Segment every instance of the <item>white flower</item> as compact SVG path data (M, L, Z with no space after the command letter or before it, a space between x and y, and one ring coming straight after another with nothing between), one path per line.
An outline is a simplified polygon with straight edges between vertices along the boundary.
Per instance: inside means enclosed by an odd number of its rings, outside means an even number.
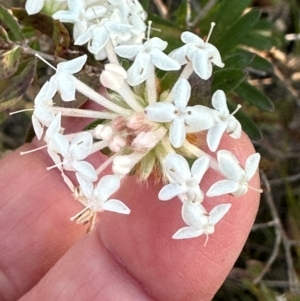
M229 151L225 150L222 150L217 152L218 164L219 168L221 172L226 178L215 183L211 186L206 195L210 197L217 196L230 193L236 196L240 196L246 194L249 188L256 190L256 189L249 186L248 183L254 175L258 167L260 159L260 154L256 153L249 156L246 161L245 166L245 170L241 167L236 157ZM260 190L257 191L261 192Z
M52 98L56 92L51 89L50 88L49 82L46 82L41 89L35 98L34 103L34 111L32 117L32 122L35 133L38 139L42 139L41 138L43 134L43 127L46 126L48 127L55 117L55 115L51 109L53 105L53 101Z
M109 199L109 197L117 191L120 187L120 180L118 176L112 175L107 175L102 177L96 186L90 185L85 181L81 181L81 188L83 193L88 199L87 207L96 212L107 210L107 211L111 211L123 214L129 214L130 210L124 203L119 200L115 199Z
M181 38L185 45L173 51L169 55L176 60L182 65L192 61L193 68L197 75L201 78L205 80L211 77L213 68L212 67L212 63L213 63L221 68L224 67L224 63L222 62L220 54L217 48L208 42L204 42L201 38L194 34L190 32L182 32Z
M63 10L56 12L53 16L54 19L58 19L62 22L70 23L74 23L73 35L75 40L84 32L88 29L88 21L98 18L102 16L107 12L106 8L102 6L98 6L94 5L86 9L86 1L82 0L68 0L68 4L69 10Z
M211 210L209 214L208 214L203 206L199 203L185 202L182 208L182 214L183 220L187 223L188 227L184 227L178 230L171 238L177 239L181 239L192 238L197 237L203 234L208 235L214 233L215 229L215 225L220 221L230 208L232 204L224 204L218 205Z
M166 185L161 189L159 193L158 198L163 201L172 199L173 197L177 196L184 202L202 202L204 197L203 191L200 189L199 184L201 181L205 172L206 172L209 166L209 157L205 156L199 158L195 161L190 170L187 160L183 156L176 154L168 154L164 162L164 168L170 181L170 183Z
M162 52L167 46L167 42L164 41L156 37L154 37L147 41L141 45L122 45L115 47L115 52L120 56L128 59L132 59L135 57L134 63L132 65L127 71L128 75L127 81L131 86L135 86L145 81L148 76L152 71L153 65L162 70L168 71L173 70L180 70L180 64Z
M241 136L242 130L241 125L237 119L233 116L240 107L240 105L234 112L230 114L227 106L225 93L221 90L217 90L212 97L212 104L216 111L215 117L216 123L213 127L209 128L207 136L207 142L208 146L211 151L216 151L218 147L223 134L225 131L233 138L238 140Z
M76 73L80 71L84 65L87 59L87 55L83 55L81 56L66 62L62 62L57 65L56 74L52 76L50 80L49 89L53 92L59 91L61 95L62 101L70 101L75 100L76 84L76 78L72 74Z
M190 126L198 131L209 129L213 124L212 114L213 110L207 107L199 105L193 106L187 106L189 100L191 95L191 87L189 83L186 79L179 79L174 86L171 93L172 93L173 103L167 102L159 102L152 104L145 108L145 114L149 120L157 122L172 122L170 129L169 136L171 144L176 148L181 147L186 138L186 125Z
M92 147L93 141L91 134L85 132L77 134L70 144L66 137L59 133L54 135L50 142L51 149L62 155L63 159L62 163L64 170L75 171L79 182L81 177L92 182L97 179L97 175L95 170L93 166L88 162L82 160L86 158L90 153Z

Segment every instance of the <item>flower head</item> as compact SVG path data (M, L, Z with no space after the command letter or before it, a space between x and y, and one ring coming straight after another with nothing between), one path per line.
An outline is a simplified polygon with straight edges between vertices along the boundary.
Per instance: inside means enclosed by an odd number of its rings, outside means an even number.
M207 192L207 196L212 197L230 193L236 196L240 196L246 194L249 188L250 187L248 183L254 175L257 170L260 159L260 154L256 153L249 156L246 161L245 165L245 169L242 168L239 162L235 156L229 151L225 150L222 150L217 152L218 161L218 165L221 172L226 178L217 182L213 184Z
M208 42L204 42L201 38L194 34L190 32L182 32L181 38L185 45L177 49L170 53L170 57L175 59L182 65L186 64L191 61L195 73L201 78L205 80L209 79L211 77L213 68L212 69L212 64L214 64L221 68L224 67L224 63L222 62L220 54L217 48Z
M206 211L202 204L198 203L188 202L184 202L182 209L182 214L183 220L187 223L188 227L184 227L180 229L174 234L172 238L177 239L183 239L197 237L203 234L207 235L214 233L215 229L215 225L220 221L230 208L232 204L224 204L218 205L211 210L209 214Z
M159 193L158 198L163 201L172 199L173 197L177 196L184 202L190 202L199 203L203 201L204 196L203 192L200 188L199 185L201 181L204 174L208 168L209 164L209 157L205 156L200 158L195 161L190 170L188 163L185 158L180 155L176 154L169 154L166 158L164 163L164 167L166 171L167 176L170 182L161 189Z

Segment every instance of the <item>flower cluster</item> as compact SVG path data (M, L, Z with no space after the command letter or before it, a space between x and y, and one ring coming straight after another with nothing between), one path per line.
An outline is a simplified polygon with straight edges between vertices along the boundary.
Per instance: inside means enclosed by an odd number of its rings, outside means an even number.
M47 169L58 168L64 180L75 196L86 207L72 219L83 221L82 215L87 213L87 219L104 210L125 214L129 214L130 210L122 201L110 197L120 188L123 177L135 174L142 180L146 180L154 170L160 170L162 180L165 184L157 197L162 201L167 201L177 196L182 203L182 217L187 226L180 229L172 236L176 239L190 238L214 233L215 226L230 209L231 204L219 204L208 213L203 204L204 198L230 194L237 196L245 195L249 189L254 189L248 184L258 168L260 155L256 153L248 157L244 169L230 151L218 149L222 135L228 135L234 139L239 139L242 132L240 123L228 109L225 92L218 90L212 95L211 108L200 104L189 105L192 88L188 78L194 73L203 80L209 79L212 75L214 65L221 69L224 65L218 49L208 42L214 23L206 41L189 32L184 32L181 37L184 45L168 54L164 52L168 43L157 37L150 38L151 26L149 21L148 33L145 22L146 14L137 0L47 0L43 1L27 0L26 9L29 14L37 13L46 5L51 5L54 19L73 24L73 36L76 45L87 45L88 50L96 60L108 60L100 77L100 82L107 90L105 97L89 87L73 75L83 69L88 55L81 55L72 60L59 63L54 69L55 73L43 86L35 99L32 121L37 138L44 141L49 154L55 163ZM64 102L75 101L76 91L105 108L99 111L59 107L54 104L53 97L58 93ZM88 118L99 121L95 126L77 133L65 134L60 122L63 116ZM180 74L173 87L166 91L161 91L159 80L156 76L156 69L168 72L176 71ZM207 170L212 166L225 178L213 184L206 193L201 188L201 182ZM216 153L217 160L189 141L189 137L203 131L206 136L206 143L209 150ZM97 151L104 151L109 154L106 161L99 166L94 166L86 159ZM130 67L125 69L120 62L119 57L131 62ZM103 175L103 171L111 165L112 174ZM67 172L75 172L76 180L72 181Z

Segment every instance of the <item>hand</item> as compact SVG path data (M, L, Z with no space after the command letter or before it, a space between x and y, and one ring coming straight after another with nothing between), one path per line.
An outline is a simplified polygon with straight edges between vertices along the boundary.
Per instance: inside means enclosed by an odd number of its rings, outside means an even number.
M119 198L131 208L130 216L106 212L100 213L95 230L89 234L85 234L86 228L68 219L83 208L81 204L75 201L69 190L62 181L58 170L46 171L46 167L53 164L43 151L20 156L19 152L34 148L32 144L27 144L3 159L0 164L0 251L0 300L16 300L25 301L46 300L80 301L137 300L176 301L211 300L231 269L243 246L253 223L258 208L259 194L251 189L242 197L225 196L205 199L205 205L209 209L217 204L232 202L232 207L222 220L216 225L215 233L210 236L206 246L204 246L206 236L185 240L174 240L170 237L184 225L180 215L181 205L178 200L162 202L157 199L157 194L162 186L152 178L146 183L138 184L134 178L127 179L118 193ZM248 156L255 151L245 134L238 142L227 136L222 139L220 149L230 149L243 164ZM201 184L205 192L218 176L214 171L210 171ZM257 173L249 185L259 188L259 178Z

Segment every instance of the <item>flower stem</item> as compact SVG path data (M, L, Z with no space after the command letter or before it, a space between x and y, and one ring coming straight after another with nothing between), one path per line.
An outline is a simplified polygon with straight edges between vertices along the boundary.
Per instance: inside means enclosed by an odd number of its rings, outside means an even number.
M156 103L157 99L156 83L156 79L154 66L152 63L150 66L150 70L149 75L146 80L147 93L148 99L148 103L151 104Z
M132 111L128 109L126 109L112 102L98 93L82 82L75 77L74 76L75 79L76 89L81 93L90 99L104 107L116 113L118 113L124 115L129 115L133 112Z
M88 110L85 110L73 108L55 107L53 107L52 110L55 113L61 112L62 117L63 116L76 117L90 118L101 119L114 119L117 115L117 114L110 112L104 112Z

